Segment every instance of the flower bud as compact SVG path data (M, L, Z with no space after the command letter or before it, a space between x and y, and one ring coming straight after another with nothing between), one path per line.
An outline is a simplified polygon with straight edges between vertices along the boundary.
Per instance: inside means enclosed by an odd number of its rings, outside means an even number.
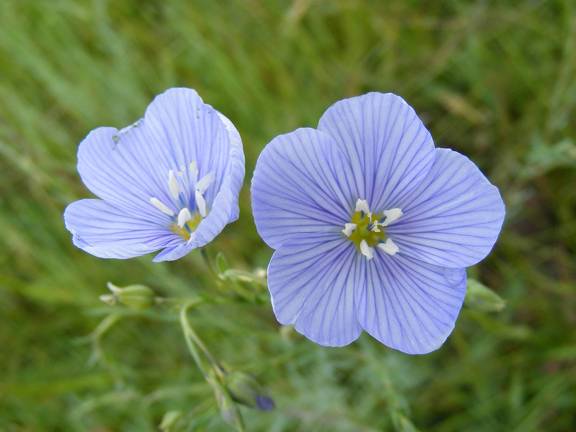
M243 430L243 421L240 413L230 394L219 382L212 371L207 379L207 380L213 389L216 401L221 415L224 421L229 424L236 427L241 426L238 430Z
M477 280L468 277L467 286L467 291L465 301L466 306L483 312L498 312L505 308L506 303L500 296Z
M268 411L274 409L275 405L273 399L268 396L266 391L254 377L243 372L233 371L226 375L225 379L225 383L232 397L235 401L244 405L264 411Z
M155 293L148 287L144 285L132 285L125 287L118 287L111 283L108 283L108 287L112 293L111 295L105 295L100 297L101 300L108 304L113 305L117 303L122 304L131 309L140 310L148 308L154 305L155 301Z

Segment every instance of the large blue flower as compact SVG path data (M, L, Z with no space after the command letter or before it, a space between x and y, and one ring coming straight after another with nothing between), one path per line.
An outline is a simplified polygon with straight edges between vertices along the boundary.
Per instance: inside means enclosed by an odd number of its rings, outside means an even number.
M78 170L85 185L101 199L85 199L74 202L67 207L64 216L66 227L73 235L73 244L89 253L102 258L130 258L163 249L153 261L176 260L195 248L203 246L212 240L229 223L238 218L238 195L244 178L244 158L240 136L229 120L202 100L194 90L183 88L173 88L156 97L148 107L143 118L131 126L120 130L110 127L98 128L89 133L78 148Z
M468 158L449 149L435 149L431 135L411 107L401 98L392 94L371 93L337 102L324 113L317 129L303 128L277 137L268 144L258 159L252 183L252 204L258 232L269 246L276 249L269 266L268 281L274 312L280 323L295 325L296 330L321 345L342 346L354 341L363 329L389 347L411 354L427 353L440 347L453 329L465 295L466 283L465 268L482 260L494 245L503 223L504 205L499 192Z

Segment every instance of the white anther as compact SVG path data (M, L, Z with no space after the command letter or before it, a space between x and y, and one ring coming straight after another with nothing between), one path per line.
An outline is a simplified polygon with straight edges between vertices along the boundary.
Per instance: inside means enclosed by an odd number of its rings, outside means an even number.
M371 214L368 203L366 200L358 199L356 203L355 211L357 212L361 211L371 217Z
M193 181L195 183L197 182L198 174L198 169L196 161L192 161L189 166L189 170Z
M368 245L366 241L362 240L360 244L360 252L369 260L373 259L374 255L374 249Z
M186 223L193 218L188 208L186 208L186 207L181 209L178 215L177 219L177 223L179 227L183 228Z
M173 170L170 170L168 174L168 181L169 189L171 194L174 199L178 199L180 191L179 186L177 179Z
M154 197L150 198L150 203L163 213L169 216L174 216L174 212L167 206L158 199Z
M202 194L199 190L195 190L195 198L196 204L198 211L202 217L206 217L207 212L206 203L206 202Z
M352 232L356 229L357 225L352 223L346 223L344 226L344 230L343 228L342 233L348 237L352 234Z
M381 231L379 227L384 225L378 222L379 221L374 221L376 222L373 222L371 228L369 229L373 232L377 232L377 233L381 232Z
M214 176L212 173L208 173L199 180L196 184L196 191L200 192L202 194L204 193L214 180Z
M381 250L390 255L395 255L399 250L398 246L396 245L392 239L388 238L384 243L379 243L377 247Z
M387 218L380 224L383 226L387 226L389 225L400 218L403 214L402 210L399 208L394 208L392 209L383 211L383 215Z

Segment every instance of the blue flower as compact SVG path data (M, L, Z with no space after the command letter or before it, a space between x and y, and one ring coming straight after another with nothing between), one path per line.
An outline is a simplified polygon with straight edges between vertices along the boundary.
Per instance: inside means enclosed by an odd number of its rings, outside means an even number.
M323 114L317 129L303 128L277 137L268 144L258 159L252 183L252 205L258 232L267 244L275 250L267 272L274 313L281 324L294 324L296 330L320 345L343 346L355 340L363 329L386 346L411 354L422 354L438 349L453 330L466 290L466 267L476 264L490 252L500 232L505 212L500 193L468 158L452 150L435 148L431 135L411 107L401 98L392 94L371 93L337 102Z
M73 235L73 241L76 246L97 257L126 259L160 250L154 261L176 260L195 248L207 245L227 224L238 219L238 195L244 178L244 157L240 135L229 120L202 100L194 90L183 88L173 88L156 97L148 107L143 118L131 126L120 130L110 127L98 128L89 133L78 148L78 170L84 184L101 199L85 199L74 202L67 207L64 214L66 227Z

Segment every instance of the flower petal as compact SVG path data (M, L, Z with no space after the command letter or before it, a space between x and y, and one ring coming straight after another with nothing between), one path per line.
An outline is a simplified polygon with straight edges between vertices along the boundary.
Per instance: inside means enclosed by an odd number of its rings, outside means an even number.
M404 216L388 228L388 232L398 246L400 254L407 255L435 265L456 268L468 267L482 260L491 250L500 232L505 213L504 204L497 188L490 183L473 162L459 153L446 149L437 149L434 164L427 178L401 200L399 205L404 212Z
M78 150L78 170L83 182L94 194L116 206L124 208L134 214L139 213L147 219L162 223L165 219L164 215L155 208L150 202L150 198L154 197L167 205L171 205L171 199L168 193L167 182L167 170L161 180L159 173L159 164L154 165L147 155L146 146L139 144L147 142L138 126L133 126L130 133L130 139L126 139L122 133L118 139L119 130L109 127L103 127L92 130L81 143ZM172 207L172 211L178 210Z
M364 277L360 257L351 243L336 235L324 233L301 237L284 245L274 253L268 269L268 285L272 298L274 312L279 322L285 325L294 324L297 331L318 344L329 346L344 346L355 340L361 332L356 316L355 293Z
M464 269L449 269L435 266L410 258L399 255L389 256L379 251L374 260L366 263L366 284L359 294L357 314L361 326L372 336L388 347L410 354L424 354L438 349L452 332L464 299L466 288L466 274Z
M201 100L194 90L178 88L168 90L154 99L147 109L145 117L134 125L119 131L114 128L98 128L91 132L80 145L78 153L78 170L86 186L96 195L114 205L139 211L151 218L158 217L158 211L148 202L151 197L157 198L166 205L172 205L173 200L169 185L169 171L184 171L184 183L192 186L193 181L186 169L194 160L199 170L199 179L210 172L217 181L206 191L204 198L211 205L220 187L229 164L230 154L238 146L231 142L231 136L219 113ZM173 208L174 213L178 212L179 208Z
M320 119L318 129L328 133L333 136L348 157L352 172L349 180L360 198L367 199L371 209L375 211L398 207L396 203L401 196L414 188L424 179L433 163L434 155L434 144L430 134L413 109L400 97L390 93L369 93L364 95L342 100L329 107Z
M278 136L268 144L262 152L257 162L252 182L252 205L256 226L260 235L269 246L276 248L292 238L303 233L340 232L350 217L350 213L355 199L347 181L343 156L330 136L322 132L309 128L302 128L290 133Z
M239 206L238 202L240 190L243 183L245 171L245 163L241 139L238 132L229 119L222 114L218 113L220 119L224 125L230 138L230 157L222 184L213 202L207 217L203 219L197 228L193 233L190 241L167 248L154 257L153 262L170 261L177 260L196 248L204 246L214 239L224 228L227 224L238 219L239 213Z
M230 136L227 127L232 126L229 122L225 125L221 114L209 105L204 103L200 97L194 90L186 88L172 88L157 96L148 107L144 117L143 126L151 140L152 144L160 147L159 157L175 167L188 167L191 162L195 161L198 168L198 180L211 173L215 181L204 195L205 200L211 204L223 181L231 150Z
M71 203L65 210L64 216L66 228L73 234L73 243L78 247L91 254L101 258L112 258L125 259L147 254L156 250L179 243L180 238L145 218L137 218L101 200L95 199L84 199Z
M239 194L243 184L245 172L245 160L241 138L239 133L231 121L221 113L218 113L219 119L223 124L228 134L230 144L229 155L229 159L225 176L226 180L220 190L226 188L230 191L231 197L230 206L231 212L228 219L228 223L232 222L238 219L239 215ZM217 204L218 196L212 204L214 208Z

